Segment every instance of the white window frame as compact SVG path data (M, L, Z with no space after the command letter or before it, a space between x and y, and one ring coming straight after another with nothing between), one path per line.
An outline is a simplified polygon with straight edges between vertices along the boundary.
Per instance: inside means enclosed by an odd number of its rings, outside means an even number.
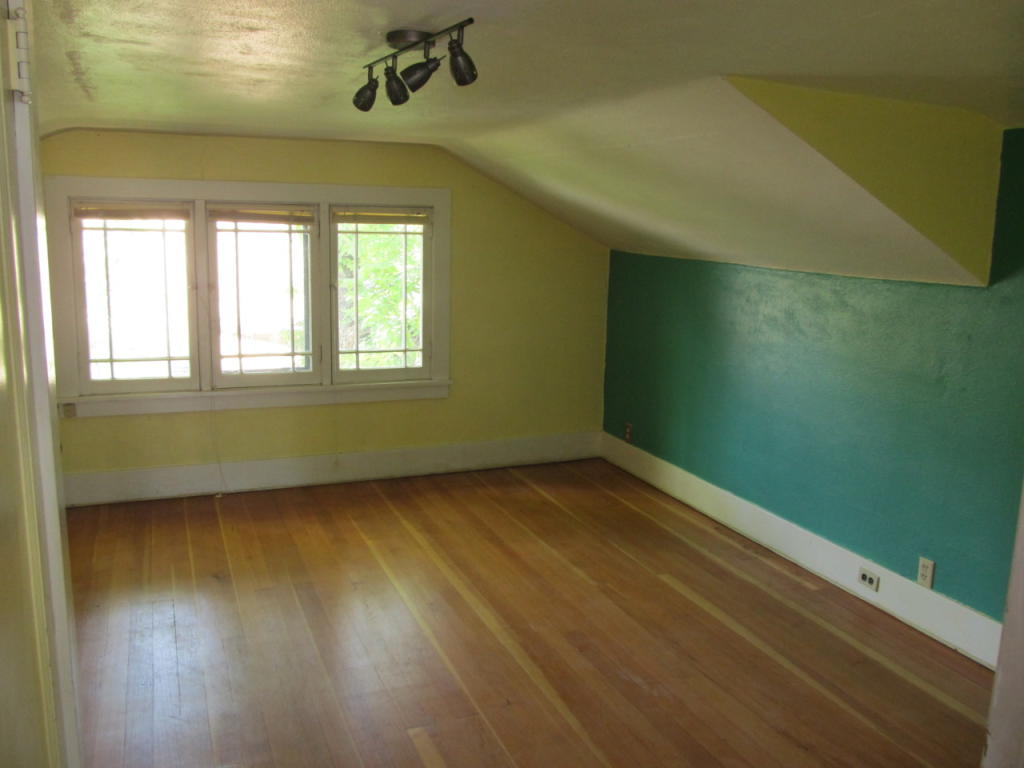
M65 417L178 412L448 397L450 383L450 257L451 197L449 189L114 178L48 176L44 179L52 285L58 402ZM97 391L79 369L79 335L84 333L84 313L79 318L81 276L75 269L72 211L76 200L151 203L185 202L193 205L189 228L193 258L190 263L192 321L195 343L193 375L199 378L190 391L171 391L163 380L156 385L161 391L144 391L148 385L120 394ZM292 386L247 386L218 389L214 374L212 301L216 301L214 260L204 233L209 232L205 203L226 203L311 205L316 207L319 230L311 256L313 274L312 317L321 349L314 348L319 381ZM331 207L400 208L426 208L431 210L430 258L425 271L424 314L424 371L399 369L389 372L365 371L366 375L342 382L331 378L337 365L333 341L336 321L337 261ZM335 360L326 365L326 354Z
M331 351L334 382L355 383L361 381L375 381L420 380L429 378L434 357L433 332L434 324L432 295L434 291L434 279L424 273L424 299L422 311L423 330L422 369L365 369L359 370L341 369L339 363L339 351L336 343ZM342 205L332 205L331 217L329 222L330 232L332 294L331 299L331 322L334 329L338 328L338 233L333 214L336 209L358 209L367 210L367 206L354 203ZM434 228L433 217L429 217L424 224L423 258L425 266L433 263L433 232ZM377 206L372 212L379 212L383 207ZM411 206L402 206L407 211Z
M77 365L75 372L83 395L91 395L178 391L190 391L198 388L199 380L198 366L194 364L198 357L198 340L195 321L195 296L193 291L189 291L188 301L189 331L190 377L184 378L121 380L94 380L89 376L90 356L86 317L85 271L81 219L73 215L75 200L71 200L69 211L71 234L72 273L75 279L74 308L75 312ZM194 233L195 205L186 202L182 208L187 217L185 232L187 280L190 286L195 284ZM138 209L166 207L169 203L179 207L183 201L138 201Z
M310 384L330 385L332 381L324 379L322 367L323 353L314 345L311 349L311 370L307 372L255 373L224 373L221 366L221 318L219 309L211 316L211 332L212 385L215 390L240 387L300 386ZM310 257L309 261L310 285L308 300L310 304L311 334L316 329L315 338L321 338L322 323L319 319L323 311L323 305L332 292L316 285L318 277L323 277L325 266L322 262L322 248L318 248L319 218L319 204L294 205L290 204L289 208L311 209L313 217L310 234ZM218 277L218 255L216 251L217 217L210 217L207 206L207 228L206 232L209 264L210 308L219 306L221 288ZM244 206L246 204L233 201L229 203L208 201L208 205L220 209ZM275 206L250 204L251 208L268 207L285 207L280 205ZM322 339L321 344L326 343L327 339Z

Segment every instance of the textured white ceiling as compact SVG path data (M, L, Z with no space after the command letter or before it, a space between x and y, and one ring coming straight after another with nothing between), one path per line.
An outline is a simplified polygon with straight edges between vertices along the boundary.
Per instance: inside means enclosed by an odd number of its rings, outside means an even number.
M674 128L688 109L702 109L700 83L731 73L970 108L1008 124L1024 124L1024 4L1018 0L691 0L682 4L655 0L488 0L410 3L400 0L300 0L256 2L249 0L36 0L33 5L40 128L44 134L73 126L424 142L442 144L619 247L639 250L666 239L665 221L644 223L645 216L622 205L672 207L672 188L692 186L699 159L664 162L680 153L707 152L708 142L682 140ZM459 89L443 69L404 106L392 107L381 90L371 113L355 111L350 98L365 77L360 65L386 52L382 35L395 26L438 29L469 16L477 20L466 32L466 47L481 73L477 84ZM714 258L772 264L774 257L758 258L728 237L706 239L699 226L689 234L668 232L668 240ZM710 141L727 157L726 140L743 144L754 137L742 124ZM727 188L733 170L702 165L712 188ZM534 149L556 143L561 175L548 173L553 163ZM800 227L799 214L778 231L780 244ZM709 228L734 209L705 210ZM800 246L811 251L821 244L816 236ZM608 196L614 187L629 194Z
M594 104L542 121L454 143L454 151L614 248L650 254L693 257L767 267L893 279L973 285L979 284L963 267L839 169L722 78L705 78L659 91L642 93L613 103Z

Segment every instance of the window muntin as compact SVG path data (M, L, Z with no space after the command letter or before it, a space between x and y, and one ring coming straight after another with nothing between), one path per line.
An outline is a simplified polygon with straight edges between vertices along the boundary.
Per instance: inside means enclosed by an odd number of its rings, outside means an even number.
M214 273L216 277L214 380L220 386L243 386L306 383L319 380L318 367L314 354L313 290L312 285L315 211L309 208L255 207L225 207L211 205L208 210Z
M188 388L196 385L196 371L193 361L194 331L191 302L190 206L178 204L129 205L78 203L73 208L72 230L76 272L80 275L78 303L79 329L79 370L85 391L102 392Z
M430 300L430 210L393 208L356 210L337 208L332 211L336 276L336 345L334 357L336 379L342 380L375 379L382 377L422 378L429 375L429 348L427 344Z

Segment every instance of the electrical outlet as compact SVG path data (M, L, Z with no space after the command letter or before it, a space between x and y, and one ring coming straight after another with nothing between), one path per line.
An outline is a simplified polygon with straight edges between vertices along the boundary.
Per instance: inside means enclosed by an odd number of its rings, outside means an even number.
M879 589L879 579L877 575L872 572L865 569L861 568L859 572L859 582L864 586L877 592Z
M633 426L631 422L626 422L624 430L624 438L627 443L632 443L633 439Z
M935 562L922 556L919 559L917 582L921 585L930 589L933 587Z

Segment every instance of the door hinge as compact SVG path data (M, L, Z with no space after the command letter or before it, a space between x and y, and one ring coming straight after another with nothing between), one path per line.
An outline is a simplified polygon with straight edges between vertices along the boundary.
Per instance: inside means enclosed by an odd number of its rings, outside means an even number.
M27 13L25 7L18 7L9 10L8 16L5 22L6 26L8 60L7 65L7 89L13 92L16 98L27 105L32 103L31 85L29 75L29 39L27 21Z

